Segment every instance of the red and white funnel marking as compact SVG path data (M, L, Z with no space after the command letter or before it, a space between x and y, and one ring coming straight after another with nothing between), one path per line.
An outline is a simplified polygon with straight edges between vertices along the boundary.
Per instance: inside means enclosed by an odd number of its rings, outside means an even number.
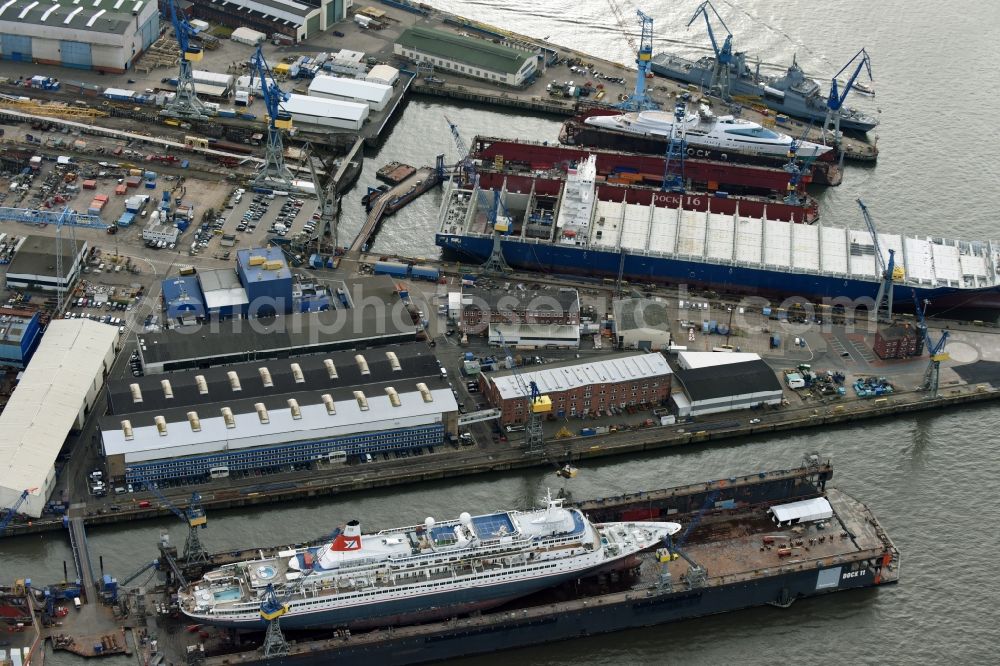
M362 548L360 523L356 520L351 520L345 527L342 533L335 538L331 545L331 549L335 551L356 551Z

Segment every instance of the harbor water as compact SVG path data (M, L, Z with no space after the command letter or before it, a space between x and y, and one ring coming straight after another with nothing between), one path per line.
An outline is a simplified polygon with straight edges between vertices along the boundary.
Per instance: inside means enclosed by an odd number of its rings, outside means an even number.
M897 586L800 601L787 610L769 607L489 656L465 662L493 666L517 660L534 665L707 664L736 659L746 663L813 662L902 664L993 663L1000 629L992 617L1000 589L996 561L1000 445L990 433L1000 426L1000 409L989 406L876 421L857 427L810 431L582 464L578 477L566 481L543 469L356 494L301 504L212 513L202 539L211 550L289 543L320 535L355 517L371 529L500 508L526 507L547 490L566 487L579 500L797 465L805 452L817 452L835 462L834 484L870 505L902 552L901 582ZM863 196L881 230L970 239L1000 238L995 221L1000 202L1000 169L992 153L1000 144L1000 127L993 117L998 81L986 55L996 52L986 27L996 25L1000 10L995 4L847 0L826 5L800 0L777 3L720 0L716 5L734 34L734 46L769 64L787 64L795 53L804 70L828 86L829 78L863 45L872 54L877 97L853 102L880 112L878 166L847 166L843 185L819 193L824 224L862 226L855 198ZM461 107L415 98L380 151L367 160L358 188L346 198L342 237L349 238L362 225L361 195L379 166L394 159L421 167L443 151L452 164L458 156L443 115L458 125L467 141L477 133L555 141L559 120L479 107ZM553 0L532 4L531 14L520 2L435 0L434 6L619 61L633 60L604 0ZM93 557L103 556L105 570L123 578L153 556L160 531L167 528L179 546L185 536L180 521L172 520L90 530ZM63 561L72 566L67 536L55 533L0 541L0 581L27 576L43 584L62 579ZM436 257L433 237L441 194L432 192L385 222L373 250ZM697 57L708 43L703 20L685 28L696 1L641 6L655 18L655 48ZM561 81L575 77L563 66L545 75ZM75 664L81 661L59 653L46 663ZM620 2L631 22L635 5ZM133 663L123 657L105 663Z

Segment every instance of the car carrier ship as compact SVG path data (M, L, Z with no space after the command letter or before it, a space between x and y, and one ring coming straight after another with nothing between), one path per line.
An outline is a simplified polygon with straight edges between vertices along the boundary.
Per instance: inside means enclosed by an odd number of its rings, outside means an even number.
M868 506L828 485L834 469L810 455L806 465L794 469L763 472L689 485L580 502L572 506L593 519L626 522L630 520L673 520L692 527L672 537L670 546L642 553L636 566L619 574L584 578L519 599L494 610L466 616L455 611L446 620L365 632L340 630L328 636L293 634L288 654L265 661L272 666L403 664L427 663L648 626L765 605L787 608L802 599L851 590L883 587L898 582L901 560L899 552ZM233 645L208 645L204 666L266 663L260 652L233 653Z
M801 224L801 216L788 204L707 195L681 194L601 182L595 176L596 160L589 158L560 179L547 174L512 175L483 169L477 186L449 183L444 193L436 242L450 256L472 263L484 263L493 251L494 235L490 220L493 195L481 197L474 187L498 191L510 223L500 233L500 244L506 263L517 269L547 273L624 279L641 283L680 284L730 293L779 297L798 296L816 301L854 305L857 299L874 299L882 280L869 230ZM934 309L1000 309L1000 245L990 240L961 241L939 237L878 233L878 244L888 265L890 249L894 252L893 293L897 305L911 307L914 298L931 301Z

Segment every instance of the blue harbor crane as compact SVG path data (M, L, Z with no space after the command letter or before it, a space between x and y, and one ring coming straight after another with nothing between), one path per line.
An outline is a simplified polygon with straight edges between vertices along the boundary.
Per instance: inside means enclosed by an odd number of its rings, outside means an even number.
M176 93L172 100L166 104L159 114L163 116L193 120L207 120L212 114L196 95L191 63L201 62L204 54L202 48L192 43L192 39L197 35L198 30L191 26L182 12L178 12L175 0L166 0L171 22L180 51Z
M661 191L683 193L685 189L684 163L686 152L686 136L684 130L677 127L682 127L686 114L686 104L679 99L674 108L674 122L671 128L666 154L663 179L661 186Z
M692 531L699 525L705 513L714 506L721 492L717 489L709 493L695 516L689 521L684 531L679 538L673 540L669 534L664 537L664 548L657 550L657 554L660 564L664 565L681 557L689 564L689 570L683 577L689 588L694 588L703 586L707 580L707 570L684 551L683 547ZM666 566L661 566L660 586L669 589L673 587L669 570Z
M648 94L646 86L650 71L653 49L653 18L638 9L635 13L640 23L641 29L640 40L637 44L626 23L623 13L615 0L609 0L609 5L621 31L632 51L636 53L637 76L635 88L632 95L616 106L627 111L639 111L659 108L659 104L653 100Z
M172 512L188 526L188 534L184 545L183 558L186 565L198 563L207 563L209 559L207 552L201 543L198 533L198 529L205 529L207 525L207 516L201 504L201 498L197 492L193 492L189 501L187 508L183 510L179 508L165 496L152 482L145 486Z
M250 88L253 89L255 75L259 81L263 99L267 112L268 133L263 165L254 178L254 185L277 186L282 189L291 189L293 185L293 175L285 163L282 130L292 130L292 115L281 108L281 104L290 100L290 94L282 91L274 79L273 74L263 55L262 48L259 44L249 62L251 74ZM322 195L317 191L317 197Z
M511 375L515 382L521 395L527 399L527 421L525 425L525 448L527 453L541 453L543 449L544 438L542 424L542 415L551 412L552 402L549 396L541 394L535 381L525 382L517 369L508 346L501 332L499 338L499 343L505 354L507 365L511 370Z
M798 206L803 204L805 199L801 190L803 176L810 171L812 164L818 156L816 148L812 155L800 157L798 153L812 126L806 126L798 138L794 138L790 144L787 156L788 160L782 168L789 173L789 181L787 187L787 193L783 201L788 204Z
M494 191L493 203L479 185L479 177L472 159L469 147L465 142L457 126L444 116L459 152L459 161L455 169L455 174L467 187L470 183L477 194L480 209L488 213L488 225L492 228L493 244L491 255L482 266L482 271L488 275L502 275L512 272L503 255L501 235L509 235L513 221L506 208L498 191Z
M841 112L844 103L849 93L855 86L857 80L863 69L866 71L869 81L872 81L871 61L866 49L863 48L833 77L827 103L828 108L823 127L824 137L831 126L835 145L839 145ZM857 63L852 74L840 92L837 78L852 66L856 61Z
M288 607L279 600L272 584L268 583L259 610L260 616L267 624L267 629L263 646L264 658L267 660L287 655L290 650L280 628L280 618L288 612Z
M730 97L729 85L733 61L732 40L732 35L721 16L709 0L705 0L698 7L687 24L688 28L698 19L699 15L704 16L708 34L715 57L715 61L708 93L717 95L723 99L729 101ZM708 10L711 10L727 34L721 47L717 41Z
M930 360L919 389L928 392L927 398L934 399L938 397L940 362L950 360L949 354L944 351L949 335L949 331L945 330L936 342L930 336L925 318L926 312L927 300L920 303L915 290L912 290L915 309L918 319L920 333L923 337L925 346L929 354Z
M19 498L0 520L0 537L4 534L7 528L12 521L18 510L32 492L36 491L38 488L32 488L30 489L25 489L21 494Z
M895 265L894 250L888 249L888 264L881 249L876 228L867 207L860 198L856 200L860 208L866 225L873 242L875 261L880 283L876 298L875 311L877 321L888 322L892 321L893 303L893 282L904 279L904 267Z

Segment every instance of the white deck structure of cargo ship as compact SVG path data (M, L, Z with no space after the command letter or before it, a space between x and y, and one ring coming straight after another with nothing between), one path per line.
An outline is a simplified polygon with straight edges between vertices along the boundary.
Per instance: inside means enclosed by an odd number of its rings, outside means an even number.
M879 281L873 239L868 230L795 223L766 217L745 215L738 212L726 214L711 212L717 200L709 197L707 210L697 211L676 207L676 200L667 203L665 193L654 193L652 205L602 199L589 169L571 169L558 196L558 209L548 227L524 223L537 203L534 189L529 193L508 192L505 184L501 199L515 222L504 245L505 254L512 254L512 241L531 243L530 255L544 265L542 245L587 249L591 270L605 272L592 251L648 258L646 266L659 259L715 266L719 272L734 267L783 274L793 292L797 277L809 277L873 283L872 297ZM879 245L887 263L890 249L895 253L895 266L904 268L904 279L894 281L897 288L980 290L999 286L1000 246L995 240L965 241L937 237L878 233ZM471 237L488 237L487 213L475 192L451 187L445 193L437 244L461 251L472 251ZM492 192L485 198L492 203Z

